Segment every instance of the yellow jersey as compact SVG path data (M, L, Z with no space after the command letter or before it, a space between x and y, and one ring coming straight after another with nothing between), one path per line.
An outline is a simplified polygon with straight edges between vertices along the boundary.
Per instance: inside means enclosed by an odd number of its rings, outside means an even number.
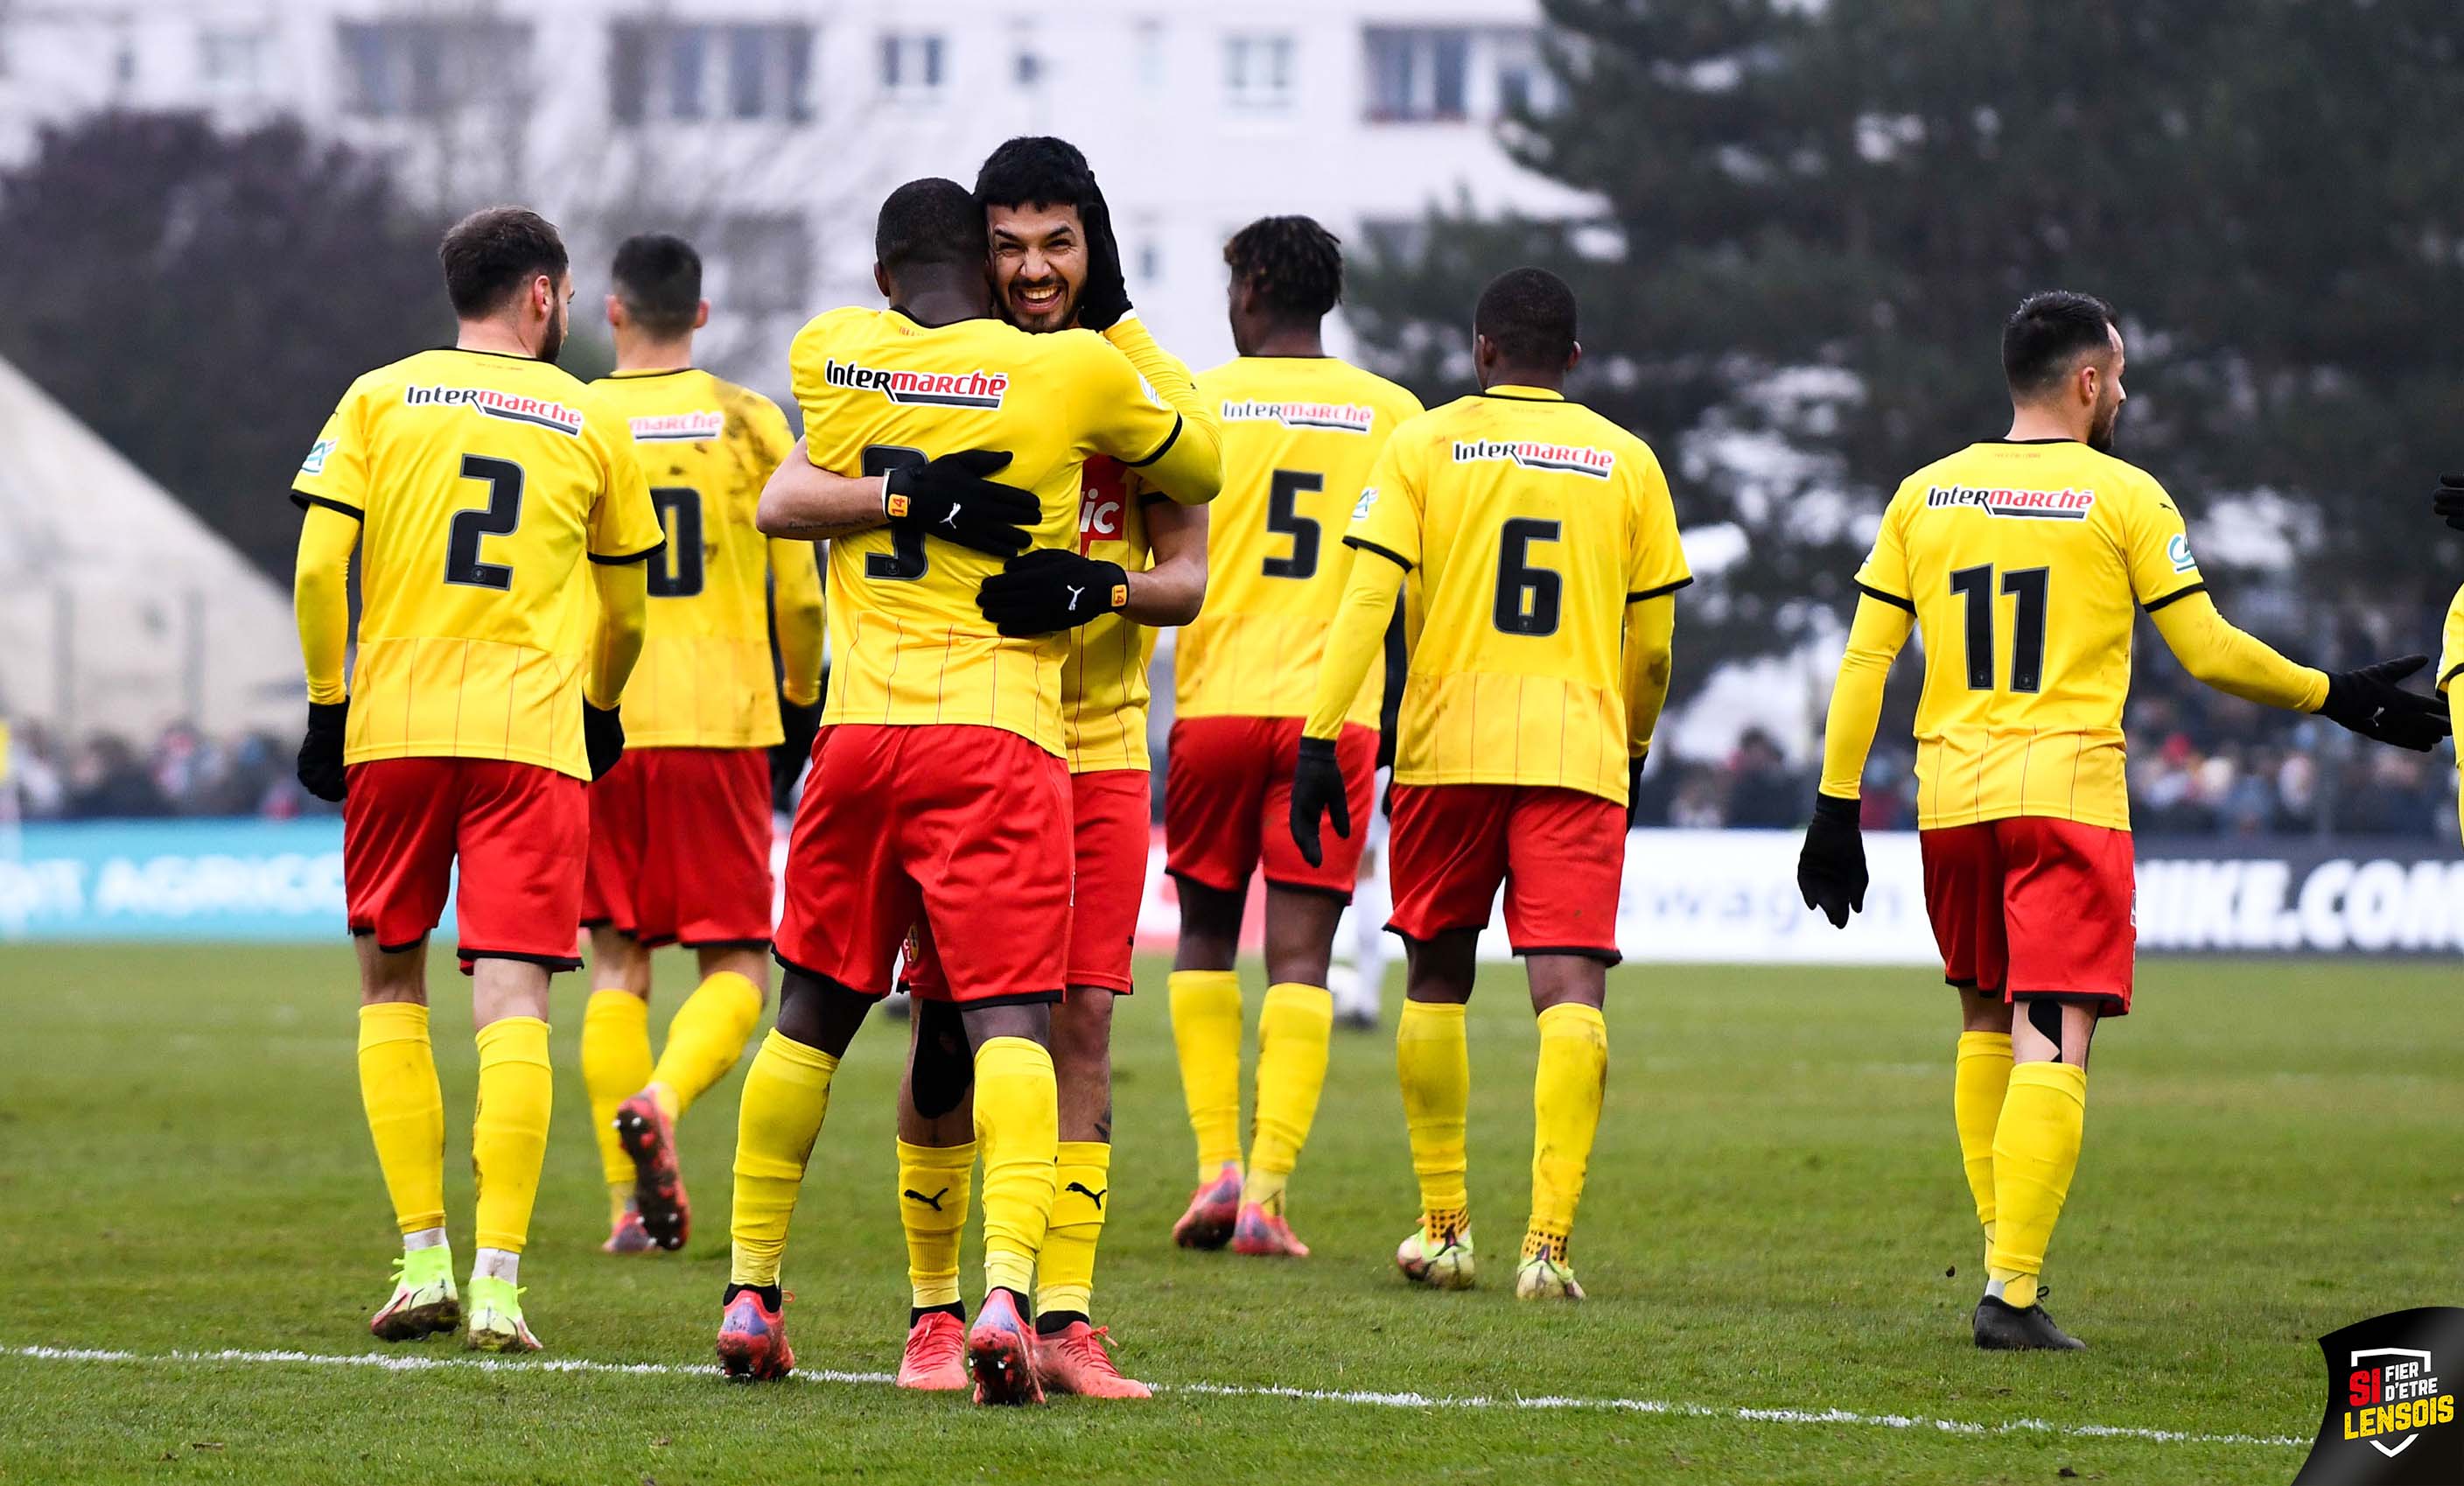
M1392 382L1332 358L1242 357L1199 375L1199 391L1219 413L1224 445L1225 488L1210 509L1207 595L1201 615L1176 637L1176 716L1307 717L1328 632L1345 587L1348 554L1328 544L1357 501L1375 458L1397 425L1424 411L1417 397ZM1383 671L1374 671L1349 713L1349 721L1377 727L1384 688Z
M770 543L755 526L757 503L770 473L793 446L793 432L776 403L699 368L617 373L591 385L629 427L668 545L649 565L648 626L643 651L627 687L623 714L628 747L762 748L781 743L769 628L768 584L777 564L781 588L814 588L819 580L811 543Z
M294 498L359 518L362 600L345 747L346 763L419 756L491 758L532 764L588 780L581 695L597 606L583 562L639 562L659 550L663 537L625 421L590 388L546 361L448 347L420 353L359 377L323 427L295 479Z
M1856 584L1864 594L1911 611L1924 644L1925 676L1915 722L1921 830L2033 814L2126 831L2129 824L2122 721L2130 677L2135 605L2153 610L2206 588L2173 500L2146 472L2071 439L1979 442L1916 472L1898 487Z
M1113 612L1067 632L1068 647L1061 676L1067 756L1071 773L1150 768L1147 725L1150 697L1149 669L1155 646L1155 630ZM1126 571L1141 571L1153 566L1144 515L1145 504L1164 497L1148 491L1118 459L1098 455L1083 466L1078 542L1082 555L1119 565Z
M1627 606L1674 591L1691 582L1663 474L1650 447L1630 432L1551 390L1501 385L1405 421L1389 438L1358 499L1346 543L1419 573L1418 633L1398 714L1397 784L1498 783L1567 787L1622 803L1628 793L1629 722L1622 656Z
M807 455L818 468L869 475L971 448L1003 449L1014 457L994 478L1038 496L1042 517L1030 534L1035 546L1061 546L1074 541L1085 501L1081 467L1090 455L1109 455L1134 468L1163 461L1178 441L1182 421L1148 388L1123 353L1090 330L1030 335L991 318L924 327L895 309L846 308L820 315L799 333L790 354L794 387L805 418ZM1067 633L1033 639L1004 639L981 617L977 591L1002 560L884 526L829 543L826 595L833 671L824 722L987 725L1017 733L1067 758L1061 671L1072 642Z

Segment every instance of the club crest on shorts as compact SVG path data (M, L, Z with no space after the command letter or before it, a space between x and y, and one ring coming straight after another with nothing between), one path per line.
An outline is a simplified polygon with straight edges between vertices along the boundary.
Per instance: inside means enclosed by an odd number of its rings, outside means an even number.
M2389 1313L2320 1338L2326 1365L2327 1397L2317 1440L2294 1486L2419 1486L2464 1481L2464 1424L2458 1424L2453 1374L2464 1365L2464 1307L2427 1307Z

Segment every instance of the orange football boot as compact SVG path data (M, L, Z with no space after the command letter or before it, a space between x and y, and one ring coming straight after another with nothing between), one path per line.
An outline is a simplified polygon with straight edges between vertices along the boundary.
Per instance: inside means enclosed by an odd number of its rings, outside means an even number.
M895 1381L897 1387L926 1391L959 1391L970 1386L965 1363L967 1341L963 1319L945 1311L932 1311L917 1319L912 1327Z
M1183 1248L1209 1250L1221 1249L1231 1238L1239 1216L1243 1180L1239 1163L1225 1162L1215 1179L1197 1188L1184 1214L1177 1221L1172 1233L1175 1244Z
M1148 1386L1120 1374L1111 1355L1108 1342L1108 1328L1095 1328L1084 1320L1071 1322L1060 1332L1039 1335L1035 1363L1040 1381L1046 1391L1103 1399L1147 1399L1153 1395Z
M1045 1402L1036 1365L1036 1341L1032 1328L1021 1316L1009 1293L996 1288L989 1293L968 1336L967 1348L975 1380L974 1400L979 1405L1022 1405Z
M613 1120L625 1150L632 1157L636 1169L635 1205L643 1230L659 1248L672 1252L684 1247L690 1232L690 1206L677 1164L672 1123L655 1097L646 1091L624 1100Z
M638 1212L629 1209L613 1225L610 1235L600 1247L604 1253L626 1254L651 1252L658 1247L645 1229Z
M1269 1215L1260 1204L1247 1204L1241 1208L1230 1246L1235 1253L1255 1256L1307 1257L1311 1251L1293 1234L1287 1221L1280 1213Z
M776 1309L766 1304L756 1287L731 1286L732 1294L726 1301L715 1348L722 1370L729 1378L743 1381L773 1380L787 1377L795 1364L783 1325L783 1305L794 1297L783 1293Z

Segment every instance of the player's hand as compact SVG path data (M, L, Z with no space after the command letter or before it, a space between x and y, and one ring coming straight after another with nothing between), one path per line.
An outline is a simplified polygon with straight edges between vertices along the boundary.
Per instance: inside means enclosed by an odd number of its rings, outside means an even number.
M2365 738L2418 752L2427 752L2451 732L2451 725L2445 703L2437 697L2406 690L2396 683L2428 666L2429 656L2412 654L2329 676L2327 695L2318 714Z
M989 476L1008 466L1012 455L1006 451L971 450L946 455L920 465L899 467L887 472L884 484L884 513L891 524L1001 558L1023 552L1030 544L1029 529L1041 520L1041 506L1032 493L990 480Z
M1647 747L1644 753L1630 757L1628 773L1629 792L1626 813L1626 822L1629 832L1635 827L1640 798L1641 777L1647 758Z
M1128 601L1127 574L1119 564L1089 558L1067 548L1042 548L1009 560L1002 571L987 578L979 588L979 605L985 617L1004 637L1029 638L1072 629L1122 609Z
M1311 867L1322 865L1321 818L1331 815L1336 836L1350 838L1350 821L1346 783L1337 758L1335 740L1302 737L1290 790L1290 830L1303 859Z
M310 703L307 729L296 762L297 777L303 787L314 797L331 803L343 801L346 790L344 750L348 699L334 703Z
M625 737L618 708L596 708L584 700L583 705L583 735L588 764L593 781L603 778L618 762L624 752Z
M1114 324L1131 311L1121 255L1109 208L1099 189L1082 213L1087 240L1089 267L1085 283L1080 292L1076 316L1078 326L1101 332Z
M1797 880L1806 906L1819 911L1837 928L1844 928L1853 913L1862 911L1869 877L1862 847L1859 801L1817 794L1797 867Z
M2453 529L2464 530L2464 475L2442 475L2432 497L2433 511Z
M774 808L784 812L792 799L794 787L809 759L820 723L824 702L819 699L809 706L787 702L782 697L780 705L783 741L771 750L770 760Z

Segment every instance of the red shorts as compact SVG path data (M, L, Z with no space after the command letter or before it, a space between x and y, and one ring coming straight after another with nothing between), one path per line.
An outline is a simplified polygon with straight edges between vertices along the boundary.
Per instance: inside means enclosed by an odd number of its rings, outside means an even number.
M2130 1007L2135 942L2135 867L2130 832L2049 817L2017 817L1921 832L1925 898L1949 983L2005 995L2040 995L2097 1003L2105 1015L2126 1014Z
M373 761L349 767L344 814L344 870L349 927L354 935L373 935L380 947L393 953L420 944L438 921L458 862L457 914L460 959L501 958L538 963L555 970L579 968L575 943L588 847L588 811L583 781L537 765L485 759L418 757Z
M1617 964L1617 919L1627 829L1625 807L1599 796L1560 787L1485 784L1396 786L1389 843L1389 870L1395 906L1388 927L1409 939L1425 942L1449 931L1485 927L1502 881L1509 940L1516 954L1579 953Z
M1274 887L1325 894L1349 902L1355 883L1374 798L1377 738L1375 729L1347 722L1337 743L1353 830L1348 839L1323 829L1323 864L1312 868L1302 858L1289 832L1290 786L1304 723L1297 718L1204 717L1177 720L1171 728L1166 771L1167 870L1175 876L1223 893L1243 893L1263 859L1265 880Z
M1066 984L1068 988L1096 988L1126 995L1133 991L1132 958L1150 847L1151 775L1144 769L1111 769L1071 774L1073 880ZM931 1001L951 999L931 934L919 931L908 939L902 983L911 993Z
M767 947L772 901L770 785L767 750L668 747L627 750L612 770L589 787L590 843L582 924L611 926L650 948L677 943L692 947Z
M899 946L919 920L933 930L956 1003L1057 1000L1066 980L1071 889L1069 786L1065 762L1014 732L976 725L842 724L822 730L787 849L784 911L774 938L780 963L868 995L887 994Z

